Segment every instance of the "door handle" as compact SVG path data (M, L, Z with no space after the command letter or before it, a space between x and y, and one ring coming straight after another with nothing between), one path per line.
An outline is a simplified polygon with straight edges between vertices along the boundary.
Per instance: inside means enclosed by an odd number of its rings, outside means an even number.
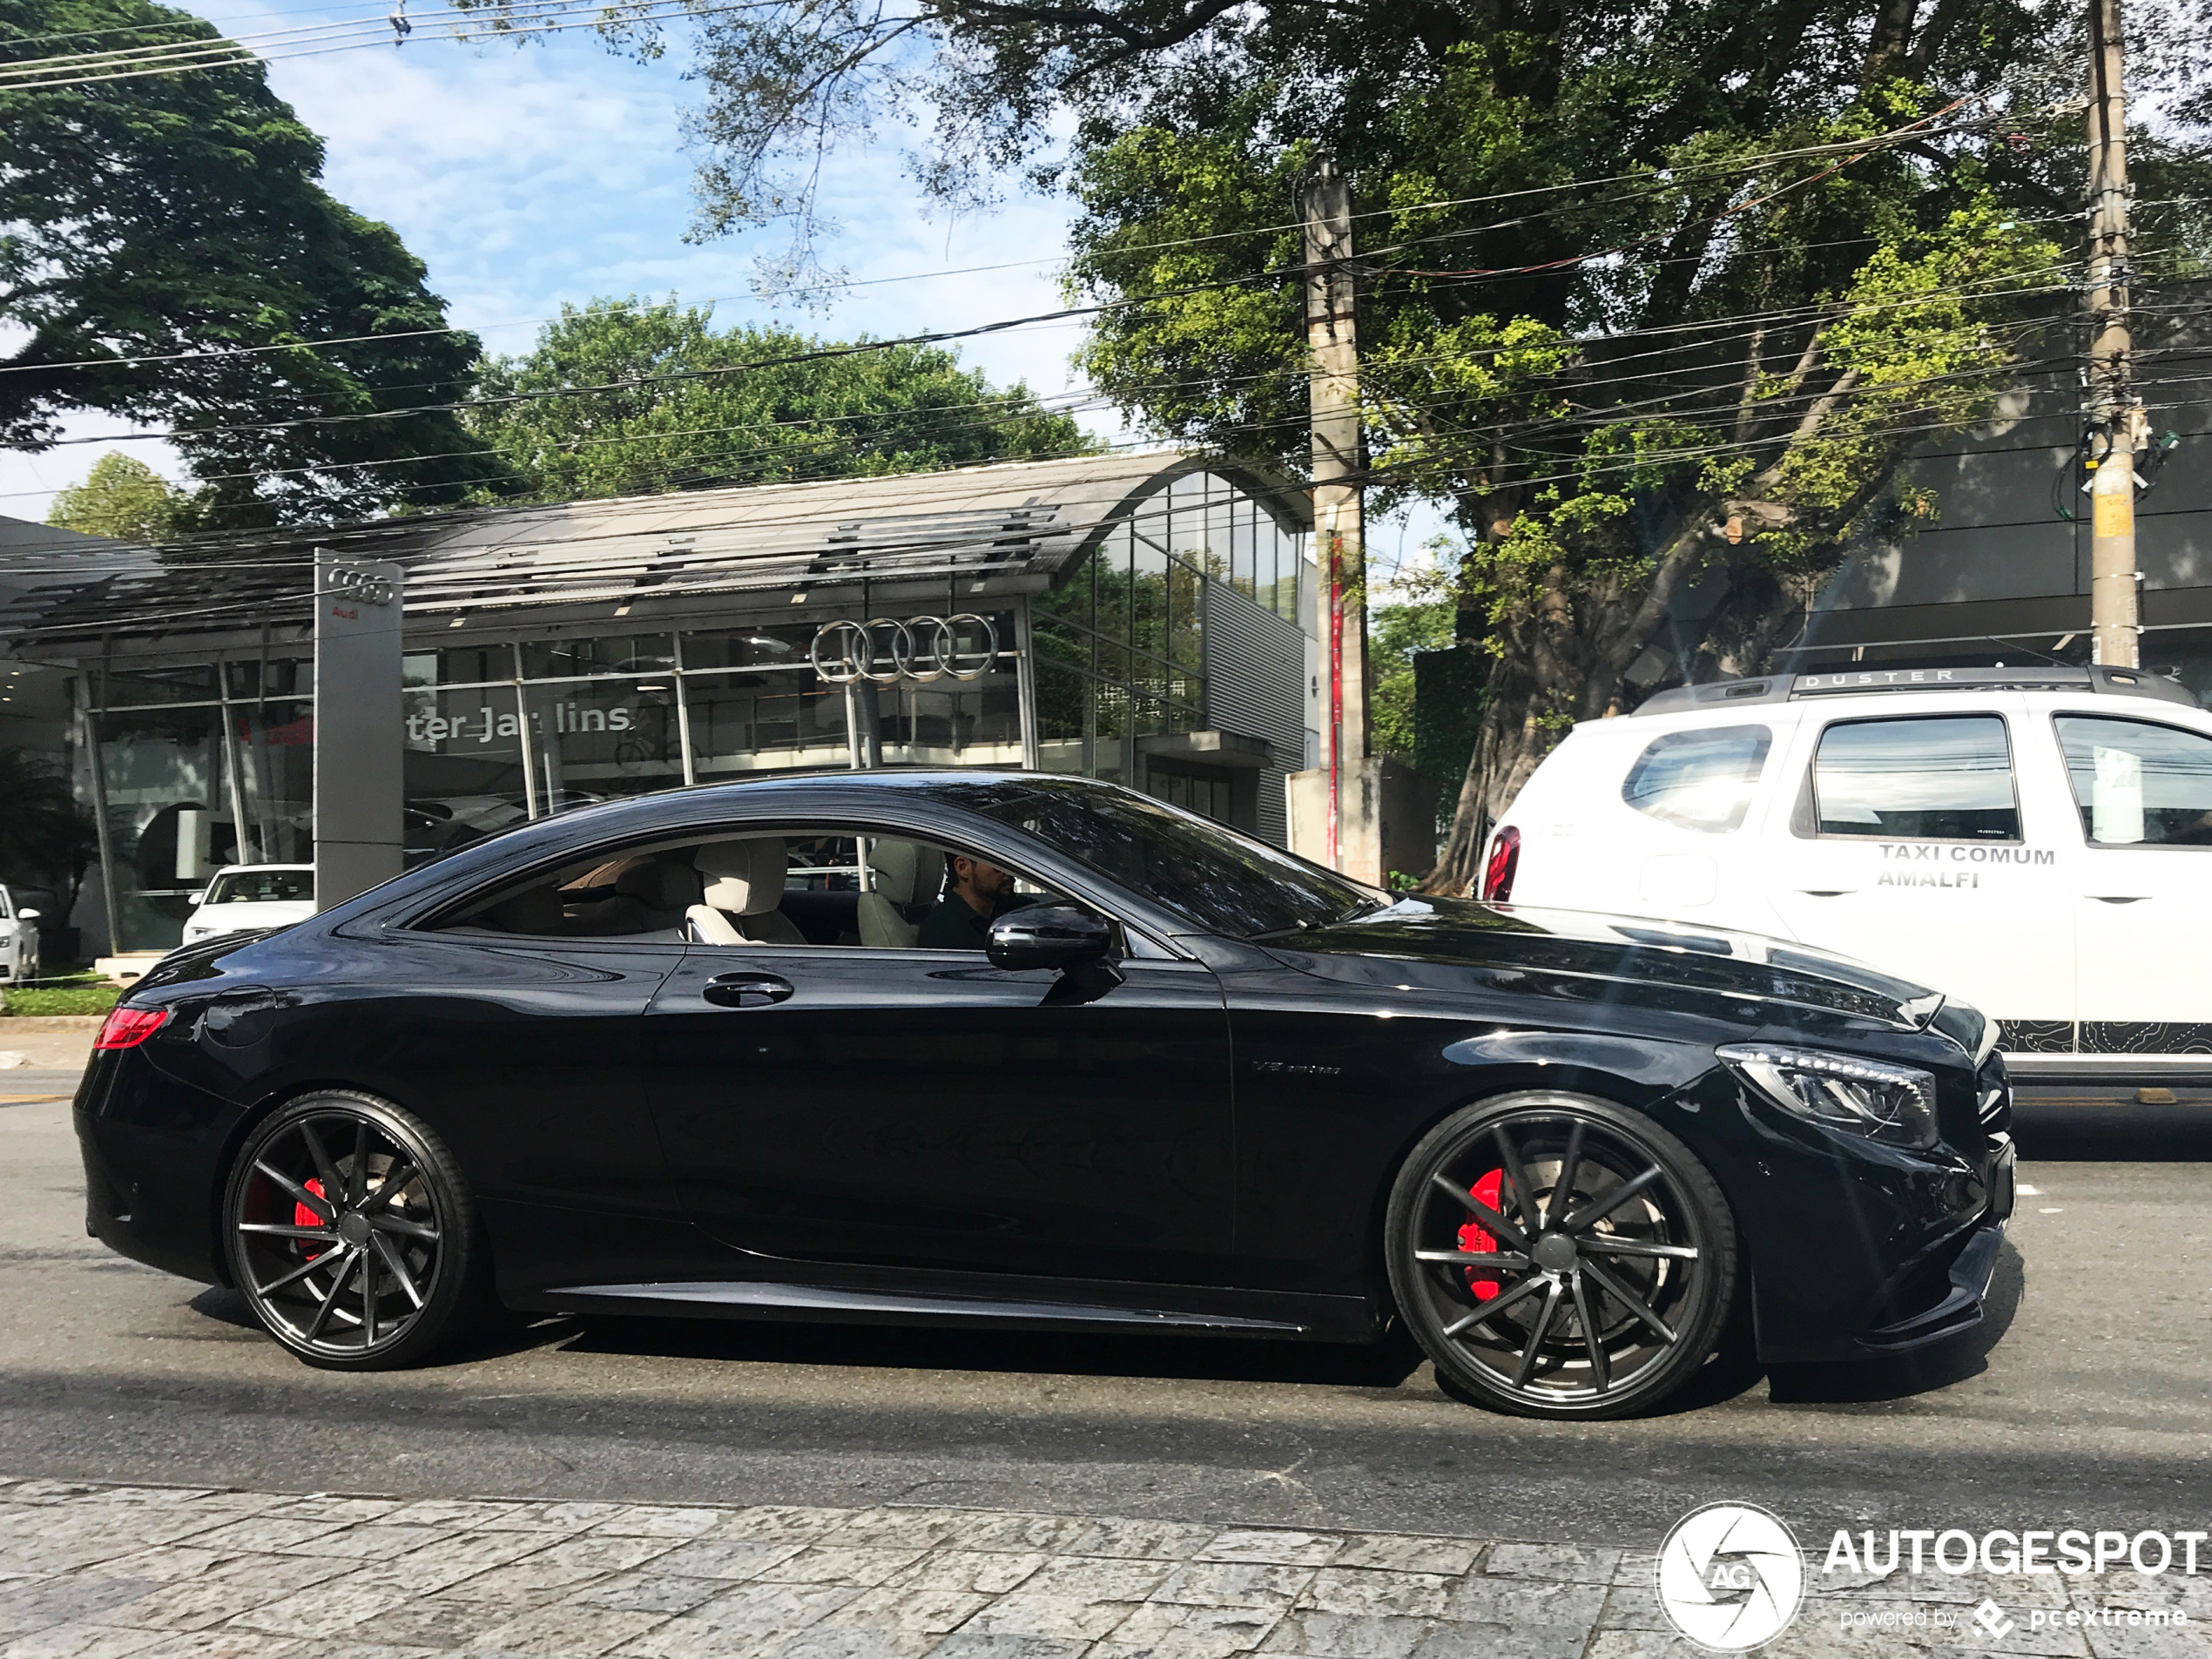
M775 975L755 972L738 971L716 975L707 981L700 994L705 1001L714 1005L735 1008L765 1006L783 1001L793 995L794 988L788 981Z
M1858 889L1801 889L1800 892L1805 896L1826 898L1848 895Z
M2124 905L2144 901L2151 895L2087 895L2097 901L2110 904Z

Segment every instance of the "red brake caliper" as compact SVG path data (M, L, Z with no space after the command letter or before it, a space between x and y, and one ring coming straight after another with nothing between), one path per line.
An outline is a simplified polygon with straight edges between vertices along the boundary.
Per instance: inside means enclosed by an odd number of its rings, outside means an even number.
M301 1227L320 1227L325 1224L322 1217L308 1205L302 1204L295 1204L294 1225ZM311 1177L303 1184L306 1190L320 1198L327 1197L319 1177ZM314 1254L323 1253L316 1251Z
M1499 1240L1472 1220L1462 1225L1458 1235L1459 1248L1467 1251L1487 1253L1496 1251ZM1470 1190L1472 1196L1494 1211L1501 1203L1503 1170L1494 1170L1482 1176ZM1497 1281L1476 1277L1483 1269L1466 1269L1470 1289L1479 1301L1491 1300L1500 1293L1501 1286Z

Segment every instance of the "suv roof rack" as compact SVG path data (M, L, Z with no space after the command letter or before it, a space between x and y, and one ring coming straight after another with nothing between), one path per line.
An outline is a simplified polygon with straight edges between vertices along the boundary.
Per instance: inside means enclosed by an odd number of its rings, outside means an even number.
M2028 667L1871 670L1772 676L1670 688L1649 697L1633 712L1637 715L1670 713L1731 703L1761 704L1838 695L1939 691L2061 691L2147 698L2198 709L2199 698L2176 681L2145 671L2100 665L2073 667L2054 665Z

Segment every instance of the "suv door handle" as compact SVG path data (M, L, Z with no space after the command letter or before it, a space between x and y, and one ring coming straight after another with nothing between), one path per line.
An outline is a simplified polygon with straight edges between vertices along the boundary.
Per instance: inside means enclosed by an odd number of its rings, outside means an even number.
M1805 896L1825 898L1829 897L1845 896L1857 891L1854 887L1844 889L1804 889L1798 890Z
M770 1005L785 1001L793 995L794 988L788 981L772 974L746 971L736 971L716 975L707 981L700 994L705 1001L718 1006L737 1008Z
M2123 905L2146 901L2151 895L2101 895L2093 894L2087 896L2100 902Z

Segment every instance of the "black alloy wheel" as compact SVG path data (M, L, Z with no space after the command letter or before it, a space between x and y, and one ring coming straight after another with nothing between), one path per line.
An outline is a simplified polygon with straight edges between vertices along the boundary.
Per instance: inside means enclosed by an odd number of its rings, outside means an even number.
M474 1207L449 1150L429 1127L386 1101L348 1092L322 1092L288 1103L255 1130L241 1150L227 1187L222 1217L233 1279L269 1333L312 1366L372 1371L405 1366L425 1358L453 1333L463 1312L487 1302L487 1270Z
M1714 1349L1735 1296L1737 1249L1730 1209L1709 1171L1680 1141L1649 1119L1606 1101L1533 1091L1467 1107L1439 1125L1414 1149L1394 1184L1386 1223L1386 1264L1399 1311L1441 1374L1487 1405L1514 1414L1575 1419L1616 1417L1654 1406L1694 1376Z

